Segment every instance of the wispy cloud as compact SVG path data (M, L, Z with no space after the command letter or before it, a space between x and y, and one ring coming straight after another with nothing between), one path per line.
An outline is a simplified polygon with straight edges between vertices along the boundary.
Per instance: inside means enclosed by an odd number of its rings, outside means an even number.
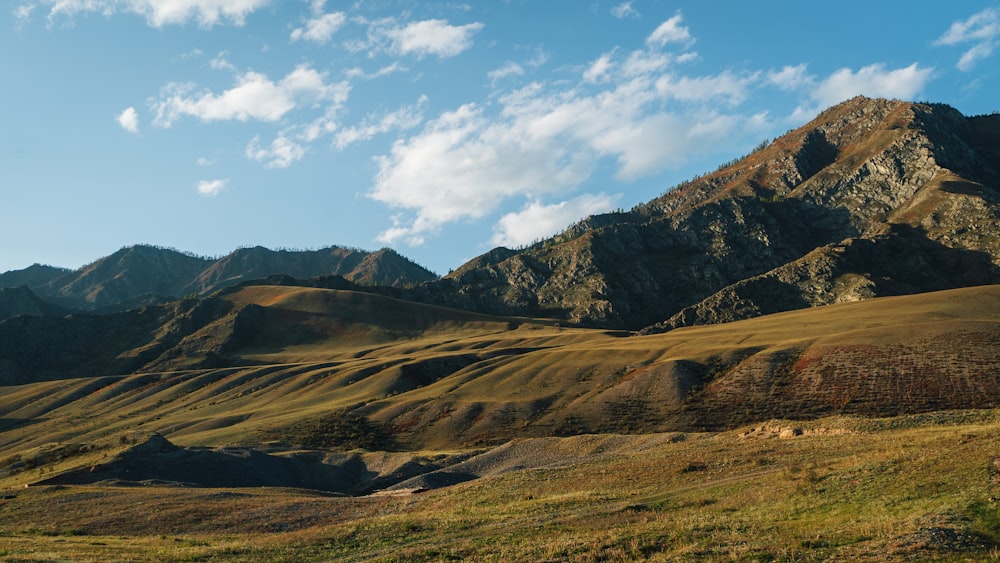
M62 17L71 19L80 13L90 12L109 16L119 13L131 13L144 17L150 26L159 28L168 25L183 24L192 21L203 27L210 27L224 23L240 26L244 23L247 16L268 4L270 0L36 0L24 3L21 7L49 6L49 21L53 22Z
M953 22L947 31L935 41L934 45L943 46L952 46L962 44L972 44L961 56L956 66L959 70L967 72L972 70L978 61L990 57L997 47L1000 36L1000 10L993 8L988 8L977 13L965 20Z
M228 179L216 179L212 180L206 180L200 181L197 185L197 193L202 196L209 197L213 197L218 195L227 188L229 181Z
M150 100L149 104L155 115L154 124L160 127L171 127L176 120L184 116L194 117L202 121L249 120L275 122L297 107L316 103L341 104L345 101L351 88L345 83L328 83L326 74L306 66L300 66L277 82L258 72L248 71L237 76L237 83L231 88L219 94L206 91L195 92L195 86L188 84L171 84L166 86L161 96Z
M342 12L333 12L335 13L318 14L307 21L304 27L297 28L293 30L290 37L292 41L298 41L302 40L309 41L320 44L324 44L329 42L333 36L347 21L347 15Z
M499 81L505 78L524 75L524 68L519 64L513 61L509 61L501 67L487 73L488 78L490 79L491 83L495 85Z
M134 107L128 107L119 114L116 118L116 120L123 129L134 134L139 132L139 124L138 113Z
M632 5L632 1L626 1L614 6L611 10L612 15L619 19L634 18L639 18L640 14Z
M341 150L354 143L370 139L377 135L393 131L404 131L419 126L423 120L423 113L428 101L428 96L421 96L416 104L402 107L394 111L377 116L370 115L359 125L342 129L336 134L334 146Z
M690 43L693 39L687 26L682 25L683 19L682 15L678 13L661 24L647 37L646 42L650 47L656 47L661 48L670 43Z
M300 160L306 155L306 149L302 144L280 133L268 146L262 146L259 135L254 137L248 146L245 153L248 158L262 163L268 168L286 168L295 162Z

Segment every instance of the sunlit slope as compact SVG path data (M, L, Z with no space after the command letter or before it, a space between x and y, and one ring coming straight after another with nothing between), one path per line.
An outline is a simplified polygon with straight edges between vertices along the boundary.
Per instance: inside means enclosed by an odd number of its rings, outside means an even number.
M229 354L245 366L56 381L3 388L0 397L0 450L15 451L52 442L95 442L135 431L158 431L182 446L275 441L326 447L405 448L446 448L498 443L514 437L560 435L602 431L639 432L727 427L772 417L807 418L833 413L890 414L956 408L992 407L1000 403L1000 286L988 286L808 309L728 324L681 329L660 335L638 336L561 327L540 322L482 316L358 293L290 287L247 287L224 297L256 311L228 335ZM227 325L223 322L191 337L190 345Z

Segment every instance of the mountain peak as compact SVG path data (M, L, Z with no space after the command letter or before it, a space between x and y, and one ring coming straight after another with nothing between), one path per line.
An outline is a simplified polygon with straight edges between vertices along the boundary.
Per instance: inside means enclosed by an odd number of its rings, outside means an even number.
M653 324L667 327L714 322L858 298L907 293L991 282L1000 278L1000 121L966 117L947 105L856 97L823 111L810 122L707 174L689 181L632 210L589 218L547 241L518 252L488 254L467 263L437 285L422 290L418 298L480 311L555 316L573 322L634 329ZM946 271L960 263L970 270L957 277ZM834 252L840 246L851 251Z

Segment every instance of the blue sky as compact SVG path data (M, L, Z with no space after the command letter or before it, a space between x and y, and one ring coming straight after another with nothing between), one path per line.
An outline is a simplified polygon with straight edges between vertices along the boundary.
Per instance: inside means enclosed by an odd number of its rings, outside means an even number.
M0 271L22 268L36 262L75 268L128 244L149 243L215 257L241 246L316 248L336 244L373 250L388 245L440 274L497 245L516 246L553 234L588 214L632 206L810 120L819 110L858 94L950 103L968 116L1000 110L997 50L1000 40L1000 4L996 0L959 2L756 2L516 0L480 2L233 0L11 0L0 13L0 188L3 198L0 232Z

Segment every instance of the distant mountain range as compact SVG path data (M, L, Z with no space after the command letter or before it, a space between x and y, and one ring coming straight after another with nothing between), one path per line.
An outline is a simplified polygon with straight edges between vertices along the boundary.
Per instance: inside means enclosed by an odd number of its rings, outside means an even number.
M199 296L249 280L280 274L300 278L337 275L360 285L404 286L436 279L435 274L389 249L372 252L334 246L325 249L303 251L273 250L261 247L241 248L219 259L204 258L166 248L144 245L137 245L124 248L75 271L36 264L25 269L0 274L0 288L26 287L46 301L65 307L86 310L121 310L144 304L158 303L186 296ZM0 300L0 318L13 315L3 313L32 312L31 308L23 304L5 306Z
M719 323L819 305L1000 282L1000 115L965 117L949 106L857 97L825 111L809 123L757 148L751 153L630 210L589 217L551 238L521 250L498 248L476 258L442 278L386 248L373 253L337 247L313 251L276 251L258 247L240 249L216 261L152 246L131 246L74 271L38 265L0 275L0 287L26 286L44 300L63 307L111 311L188 296L204 296L241 282L279 274L301 279L333 275L392 297L483 313L553 318L567 324L659 332L682 326ZM0 317L40 310L24 295L25 303L0 305Z

